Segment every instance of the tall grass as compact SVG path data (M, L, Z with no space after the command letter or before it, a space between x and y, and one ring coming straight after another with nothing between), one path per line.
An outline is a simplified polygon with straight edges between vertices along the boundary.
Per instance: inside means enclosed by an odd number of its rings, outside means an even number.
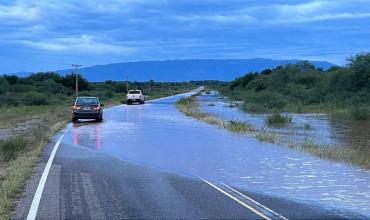
M177 108L186 115L205 122L209 124L216 125L220 127L224 128L233 132L237 132L242 133L252 132L256 131L255 127L252 125L246 122L242 122L233 120L227 120L221 119L211 115L210 114L205 112L201 112L199 107L200 107L199 103L197 100L196 95L194 95L189 97L178 100L176 104Z
M16 158L17 154L21 151L25 149L27 144L27 140L24 137L16 136L6 140L0 140L0 156L1 160L6 161L8 161Z
M55 132L62 128L70 119L69 112L69 108L65 107L61 107L49 106L48 108L44 106L40 112L33 114L28 113L28 117L33 117L37 116L41 120L36 120L28 127L26 131L19 133L7 140L1 140L0 147L1 163L6 165L6 171L0 179L0 219L8 219L10 216L10 212L20 192L22 192L26 179L32 174L33 166L37 161L39 155L43 147L49 140ZM19 117L25 117L23 109L27 109L27 107L21 107L22 109L18 111ZM18 116L14 113L10 113L12 114L16 117Z
M227 129L233 132L246 132L244 133L255 132L256 130L256 128L252 125L246 122L242 122L233 120L230 120L225 123Z

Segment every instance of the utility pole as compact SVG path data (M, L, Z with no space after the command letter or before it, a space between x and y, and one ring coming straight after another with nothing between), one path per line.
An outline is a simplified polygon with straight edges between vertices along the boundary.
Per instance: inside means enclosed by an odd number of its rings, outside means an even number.
M127 95L129 90L128 87L128 75L124 76L126 77L126 93Z
M151 80L149 80L149 94L148 95L152 94L151 93Z
M78 74L77 69L83 65L76 64L72 64L73 67L75 67L75 78L76 76L75 81L75 85L76 95L76 99L78 96Z

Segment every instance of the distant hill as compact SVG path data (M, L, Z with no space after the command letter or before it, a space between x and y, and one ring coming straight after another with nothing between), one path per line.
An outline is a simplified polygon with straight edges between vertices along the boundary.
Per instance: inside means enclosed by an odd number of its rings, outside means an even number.
M281 60L261 59L241 59L219 60L204 59L196 60L177 60L155 61L146 61L108 64L104 65L97 65L79 69L79 72L90 81L120 80L124 80L127 74L130 80L143 81L151 80L152 79L156 81L179 81L202 80L216 80L229 81L235 78L251 71L261 71L267 68L273 68L280 65L299 62L299 60ZM333 64L323 61L309 61L315 66L325 69L330 68ZM65 70L56 71L62 74L72 73L71 69Z

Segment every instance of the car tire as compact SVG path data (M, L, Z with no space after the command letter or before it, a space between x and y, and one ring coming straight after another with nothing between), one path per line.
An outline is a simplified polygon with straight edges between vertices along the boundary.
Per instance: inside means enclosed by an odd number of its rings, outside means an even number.
M73 123L77 123L78 122L78 118L74 117L72 117L72 121Z

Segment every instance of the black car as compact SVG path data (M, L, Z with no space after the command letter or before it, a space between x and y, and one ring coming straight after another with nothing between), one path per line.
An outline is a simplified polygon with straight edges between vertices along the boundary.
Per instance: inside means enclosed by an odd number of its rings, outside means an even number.
M99 99L96 97L78 97L72 107L72 121L77 123L78 119L95 119L98 121L102 121L103 119L103 108L102 108L104 105L100 103Z

